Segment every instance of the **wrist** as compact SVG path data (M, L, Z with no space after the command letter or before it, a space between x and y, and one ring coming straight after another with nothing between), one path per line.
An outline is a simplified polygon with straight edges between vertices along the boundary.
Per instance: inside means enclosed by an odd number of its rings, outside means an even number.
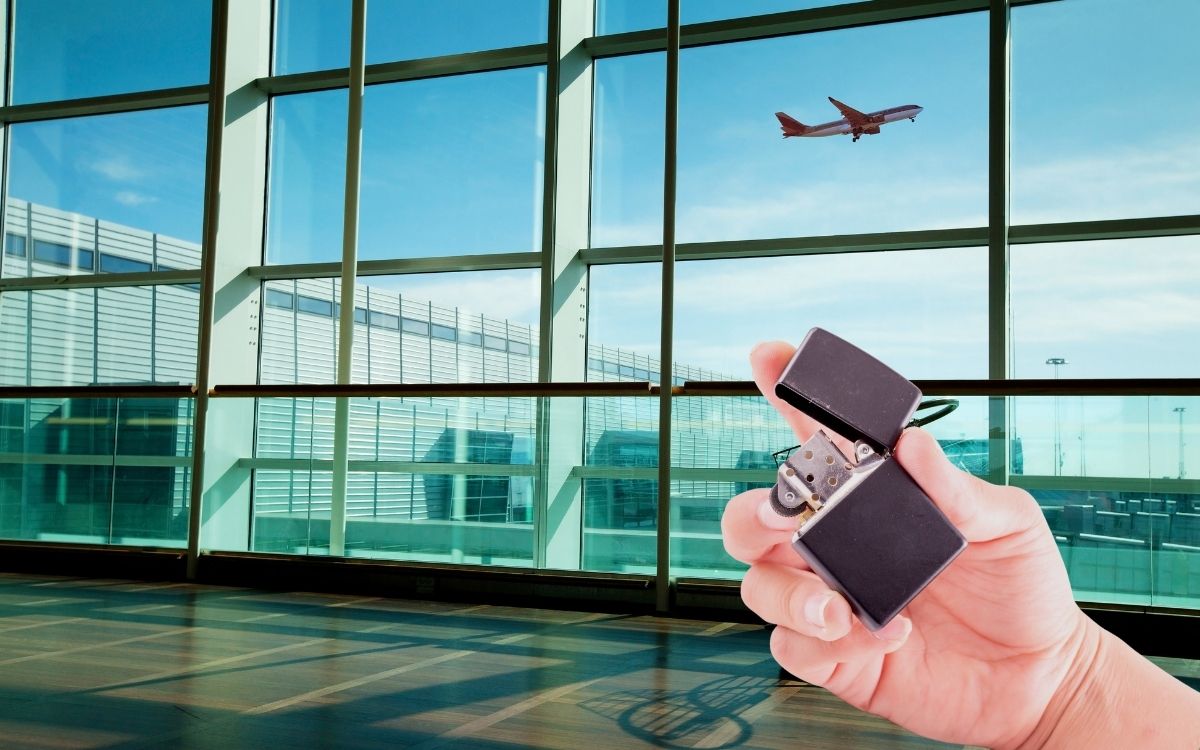
M1117 638L1080 613L1083 625L1066 674L1033 731L1019 746L1020 750L1068 750L1074 748L1114 747L1195 748L1200 746L1200 695L1164 672Z

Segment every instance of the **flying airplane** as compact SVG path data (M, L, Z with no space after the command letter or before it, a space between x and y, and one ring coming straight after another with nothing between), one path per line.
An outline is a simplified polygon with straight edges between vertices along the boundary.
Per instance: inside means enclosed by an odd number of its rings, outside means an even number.
M813 126L805 125L782 112L777 112L776 116L781 124L784 138L791 137L818 137L852 133L854 143L864 134L879 134L881 125L904 119L915 121L916 116L924 109L916 105L905 105L870 113L860 112L829 96L829 100L841 113L844 119Z

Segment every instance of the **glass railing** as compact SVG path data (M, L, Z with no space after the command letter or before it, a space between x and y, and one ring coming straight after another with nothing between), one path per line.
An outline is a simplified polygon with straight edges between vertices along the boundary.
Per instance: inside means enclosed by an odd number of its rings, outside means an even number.
M192 457L192 421L194 402L188 398L121 397L117 398L77 398L0 399L0 538L57 542L184 547L187 541Z

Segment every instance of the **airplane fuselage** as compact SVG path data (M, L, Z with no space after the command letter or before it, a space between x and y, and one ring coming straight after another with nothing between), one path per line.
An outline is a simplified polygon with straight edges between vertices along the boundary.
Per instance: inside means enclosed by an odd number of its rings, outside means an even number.
M920 106L912 105L904 105L867 114L870 122L865 128L860 125L857 129L861 132L868 132L866 128L877 128L881 125L907 119L912 120L924 109ZM855 134L856 127L850 123L848 119L844 118L839 120L817 125L810 126L806 132L794 134L801 137L817 137Z

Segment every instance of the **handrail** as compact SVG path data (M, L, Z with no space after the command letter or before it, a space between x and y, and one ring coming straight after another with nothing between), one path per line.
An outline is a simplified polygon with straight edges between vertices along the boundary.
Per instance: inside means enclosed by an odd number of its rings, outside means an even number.
M67 386L0 386L0 399L67 398L85 398L89 399L112 398L195 398L195 386L190 384L178 385L132 385L118 384L112 385Z
M458 397L463 398L503 397L654 397L660 394L660 386L644 381L619 382L347 384L240 384L216 385L210 389L209 396L215 398L301 398L305 397L408 398ZM992 380L982 379L920 379L913 381L925 394L943 396L1200 396L1200 378L1137 378L1133 379L1031 379ZM195 397L195 385L135 385L117 384L81 386L0 386L0 399L63 398L190 398ZM671 388L672 395L686 397L757 397L761 394L753 381L687 381L684 385Z
M586 397L609 396L654 396L650 383L642 381L629 382L469 383L395 384L374 384L218 385L210 389L209 394L213 398L232 397L412 397L416 398L437 397Z
M926 394L944 396L1200 396L1200 378L1138 378L1134 379L1015 379L1005 380L971 379L920 379L912 381ZM673 394L679 396L759 396L760 392L753 381L687 381L684 386L673 389Z

